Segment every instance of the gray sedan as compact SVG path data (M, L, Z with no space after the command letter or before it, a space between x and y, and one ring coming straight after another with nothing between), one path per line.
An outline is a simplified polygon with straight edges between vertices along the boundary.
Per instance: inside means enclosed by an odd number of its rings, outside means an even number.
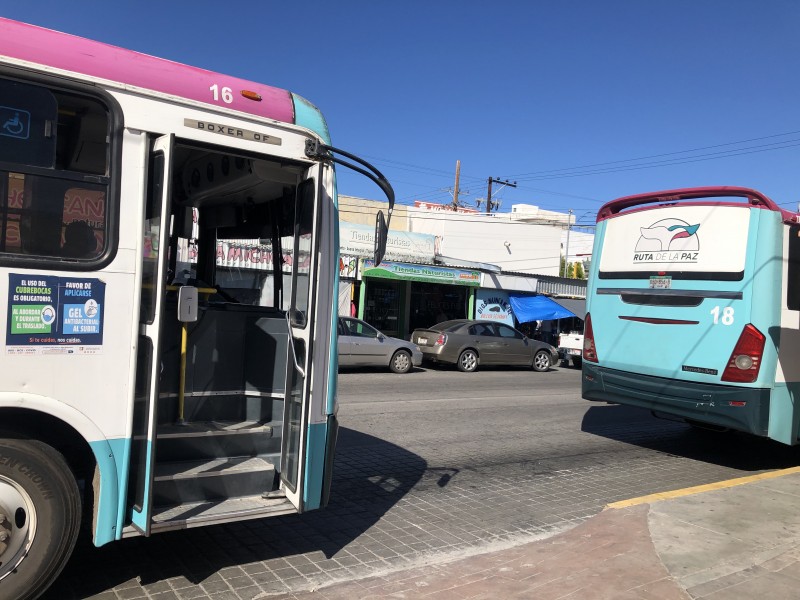
M515 329L507 325L483 320L471 320L462 319L446 321L435 325L428 329L417 329L412 332L411 341L419 346L426 361L457 365L460 371L469 372L475 371L479 365L513 365L526 366L538 371L547 371L559 358L557 350L547 343L530 339Z
M338 329L338 350L339 366L344 367L367 366L388 366L394 373L407 373L413 367L421 366L422 360L422 355L417 345L399 339L387 336L365 322L355 318L345 317L340 317Z

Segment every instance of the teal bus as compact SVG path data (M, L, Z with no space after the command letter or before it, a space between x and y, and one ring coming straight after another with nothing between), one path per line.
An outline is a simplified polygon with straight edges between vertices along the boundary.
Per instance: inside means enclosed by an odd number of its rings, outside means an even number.
M706 187L655 192L621 198L605 204L599 211L588 287L583 356L582 393L585 399L648 408L656 415L683 420L695 426L741 431L794 445L798 440L800 377L800 232L798 217L755 190L737 187Z

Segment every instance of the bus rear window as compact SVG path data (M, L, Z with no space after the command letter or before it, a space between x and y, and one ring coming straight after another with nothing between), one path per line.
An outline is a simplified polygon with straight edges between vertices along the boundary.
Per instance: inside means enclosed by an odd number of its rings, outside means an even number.
M728 206L711 204L699 206L675 206L625 213L607 220L603 246L599 264L600 279L648 278L654 274L663 273L679 279L741 280L744 271L750 213L747 207Z

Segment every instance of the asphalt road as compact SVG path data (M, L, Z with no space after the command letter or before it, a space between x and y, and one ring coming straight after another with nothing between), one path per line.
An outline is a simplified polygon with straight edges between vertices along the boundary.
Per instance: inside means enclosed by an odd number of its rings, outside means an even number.
M340 432L331 500L328 508L303 515L251 521L120 541L99 549L82 545L46 598L150 599L169 600L180 598L246 599L306 590L334 581L343 581L518 544L572 527L598 513L607 503L656 492L714 482L755 472L800 464L800 450L747 436L696 430L680 423L655 419L646 411L602 403L591 403L580 399L580 371L570 368L555 368L544 374L523 369L469 372L419 369L402 376L378 370L341 373L339 380Z

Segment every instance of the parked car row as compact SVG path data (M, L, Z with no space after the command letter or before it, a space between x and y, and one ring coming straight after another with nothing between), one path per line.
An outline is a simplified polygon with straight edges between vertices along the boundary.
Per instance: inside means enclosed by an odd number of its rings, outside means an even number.
M454 365L462 372L473 372L480 366L526 366L537 371L546 371L560 359L557 349L547 343L531 339L506 324L477 320L462 319L445 321L426 329L416 329L412 333L410 342L384 335L366 322L350 317L340 317L338 351L340 367L369 366L384 366L396 373L405 373L425 362Z

